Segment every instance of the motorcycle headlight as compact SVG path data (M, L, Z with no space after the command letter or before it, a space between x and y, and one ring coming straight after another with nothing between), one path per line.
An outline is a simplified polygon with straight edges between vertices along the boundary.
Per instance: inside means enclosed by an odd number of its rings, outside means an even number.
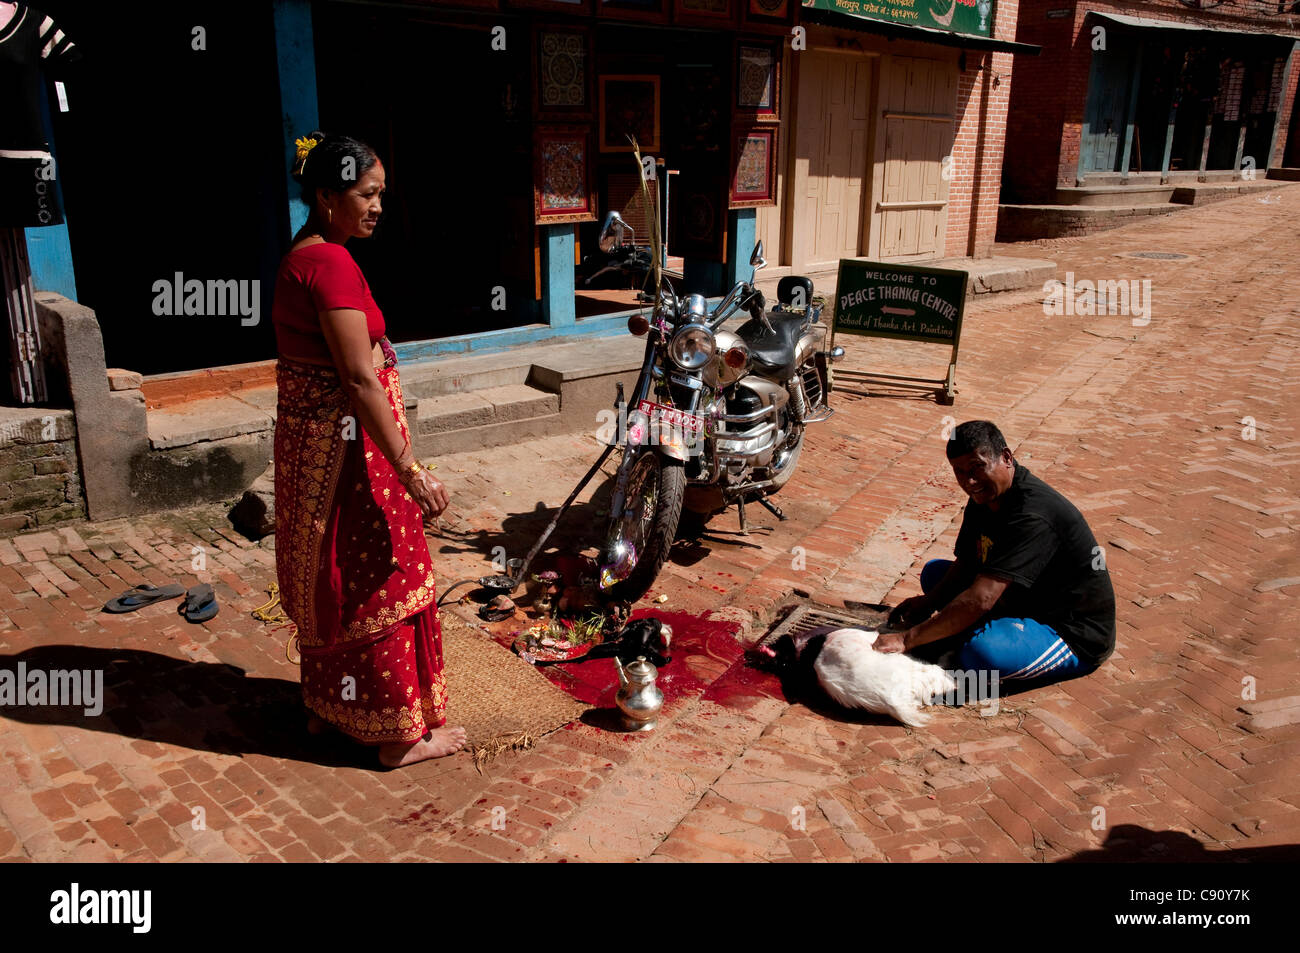
M715 352L715 339L713 333L706 327L696 324L690 324L677 331L669 345L669 354L673 361L683 369L692 371L701 369L711 360Z

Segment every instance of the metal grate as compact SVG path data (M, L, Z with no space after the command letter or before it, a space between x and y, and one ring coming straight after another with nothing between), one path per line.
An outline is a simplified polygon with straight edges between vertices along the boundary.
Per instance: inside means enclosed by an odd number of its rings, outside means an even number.
M1123 254L1123 257L1142 259L1167 260L1182 260L1187 259L1191 256L1185 254L1164 252L1131 252Z
M810 605L798 605L781 621L774 626L757 644L770 645L782 637L828 625L872 629L876 629L884 625L887 617L887 609L883 605L878 608L864 604L862 616Z

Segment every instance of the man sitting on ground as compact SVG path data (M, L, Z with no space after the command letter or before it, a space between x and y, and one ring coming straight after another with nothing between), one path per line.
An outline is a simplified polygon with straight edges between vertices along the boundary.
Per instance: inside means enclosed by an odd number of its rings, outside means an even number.
M960 487L969 497L955 549L955 560L932 560L923 568L920 581L924 594L904 600L890 615L891 626L911 626L900 633L882 633L874 648L886 652L904 652L936 662L942 652L948 665L964 671L997 670L1001 682L1014 681L1016 690L1091 674L1112 653L1115 642L1115 601L1103 553L1078 508L1016 461L997 426L987 421L969 421L955 428L946 453Z

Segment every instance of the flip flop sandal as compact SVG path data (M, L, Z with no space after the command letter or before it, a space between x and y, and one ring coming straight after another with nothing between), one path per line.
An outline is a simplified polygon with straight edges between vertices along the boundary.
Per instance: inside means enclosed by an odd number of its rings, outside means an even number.
M178 612L186 617L189 622L198 623L206 621L214 617L219 611L214 592L210 584L201 584L191 588L185 593L186 599L178 608Z
M181 585L171 584L160 587L145 583L137 586L105 603L103 610L112 613L123 613L133 611L166 599L174 598L183 594L185 590Z

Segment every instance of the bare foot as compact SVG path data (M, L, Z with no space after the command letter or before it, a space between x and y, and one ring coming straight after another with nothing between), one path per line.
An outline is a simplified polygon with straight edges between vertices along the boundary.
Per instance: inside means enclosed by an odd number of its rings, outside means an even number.
M445 727L429 731L423 738L414 743L396 743L381 745L379 751L379 761L385 766L391 768L413 764L422 761L449 755L461 750L466 743L466 733L464 727Z

